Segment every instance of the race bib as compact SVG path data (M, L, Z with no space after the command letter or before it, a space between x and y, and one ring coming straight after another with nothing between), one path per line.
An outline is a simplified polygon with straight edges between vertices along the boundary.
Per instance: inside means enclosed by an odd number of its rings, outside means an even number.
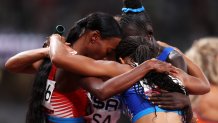
M46 88L44 100L44 106L48 108L49 110L50 108L50 103L53 91L54 91L55 85L56 82L51 80L47 80Z

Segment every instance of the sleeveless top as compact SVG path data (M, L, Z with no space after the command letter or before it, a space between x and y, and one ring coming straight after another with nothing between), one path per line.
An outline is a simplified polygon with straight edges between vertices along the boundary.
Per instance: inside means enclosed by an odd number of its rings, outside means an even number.
M122 94L122 99L124 103L127 107L130 112L132 117L132 121L133 123L137 121L137 120L145 115L147 115L151 113L158 112L175 112L179 113L178 110L168 110L162 109L157 106L155 106L141 95L144 95L149 93L152 91L150 87L145 85L141 86L139 86L136 84L130 88ZM167 47L166 49L165 47L161 54L157 57L157 59L162 61L166 61L166 60L169 55L174 49L170 47ZM136 87L138 91L137 93L136 91ZM140 82L141 84L141 81Z
M55 85L56 81L55 80L56 68L53 64L51 70L52 71L50 71L46 86L45 97L43 103L44 108L45 106L45 111L47 116L47 120L50 122L57 123L84 123L85 121L83 117L84 116L86 115L86 110L88 106L88 102L87 92L81 88L73 91L69 93L62 93L55 89Z

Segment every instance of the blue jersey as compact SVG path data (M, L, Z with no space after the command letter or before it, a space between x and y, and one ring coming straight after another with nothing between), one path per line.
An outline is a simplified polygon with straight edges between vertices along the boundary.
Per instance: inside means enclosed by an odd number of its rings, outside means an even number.
M150 91L151 88L148 85L146 88L146 85L142 87L143 86L138 86L138 84L135 84L135 85L122 94L122 99L124 103L127 107L128 109L131 113L132 117L132 121L133 123L137 121L137 120L145 115L156 112L179 112L176 110L177 111L167 110L162 109L157 106L152 105L146 98L145 95L145 93ZM162 52L157 58L157 59L162 61L166 61L166 60L169 55L174 49L169 47L166 47ZM137 93L136 91L137 89Z

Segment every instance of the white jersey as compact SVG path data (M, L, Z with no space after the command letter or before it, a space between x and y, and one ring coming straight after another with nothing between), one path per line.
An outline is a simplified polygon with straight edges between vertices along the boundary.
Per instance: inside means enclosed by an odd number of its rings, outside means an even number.
M89 96L91 97L91 101L93 106L93 110L94 110L92 114L88 116L87 116L90 120L91 118L91 123L117 123L121 116L121 102L117 96L115 96L104 101L100 101L100 100L93 96Z

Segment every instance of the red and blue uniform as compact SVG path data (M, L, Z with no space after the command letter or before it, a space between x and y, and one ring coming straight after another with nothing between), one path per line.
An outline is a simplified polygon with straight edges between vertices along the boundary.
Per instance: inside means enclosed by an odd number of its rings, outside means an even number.
M53 65L51 70L49 76L46 87L45 98L43 103L47 117L48 122L57 123L84 123L85 121L83 117L84 116L86 115L86 110L88 106L89 101L87 96L87 92L81 88L73 91L69 93L63 93L58 91L55 87L55 79L56 67Z

